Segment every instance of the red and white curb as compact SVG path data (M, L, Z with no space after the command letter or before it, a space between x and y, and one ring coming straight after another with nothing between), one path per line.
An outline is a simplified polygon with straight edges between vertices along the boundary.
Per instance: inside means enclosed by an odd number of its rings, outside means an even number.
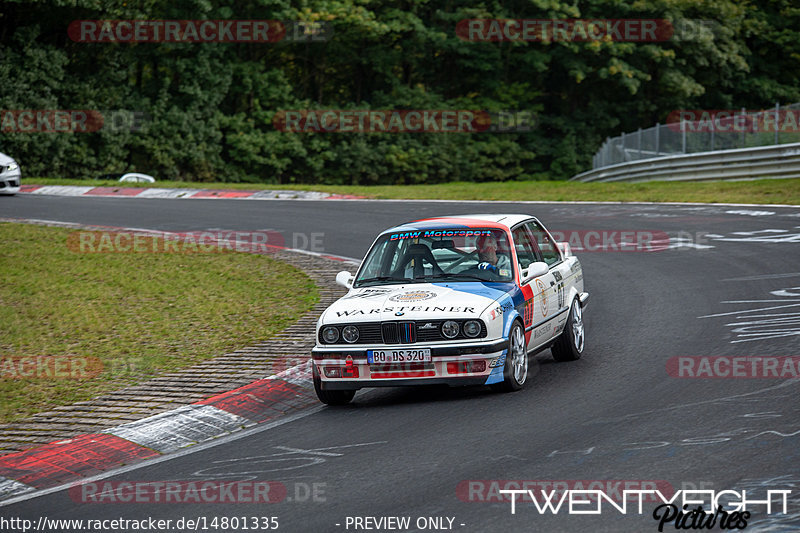
M261 190L257 191L177 188L96 187L88 186L44 186L31 184L20 186L20 193L42 195L71 196L138 198L193 199L239 199L262 200L325 200L362 199L362 196L334 194L312 191L282 190Z
M110 428L98 433L83 435L0 457L0 500L64 484L122 466L137 463L220 437L300 410L317 403L311 380L311 364L310 360L281 373L195 403L137 421Z

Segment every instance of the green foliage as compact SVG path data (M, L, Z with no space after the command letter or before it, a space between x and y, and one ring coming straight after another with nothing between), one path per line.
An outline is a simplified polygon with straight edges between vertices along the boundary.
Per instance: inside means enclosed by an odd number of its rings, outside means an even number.
M677 109L761 108L800 100L800 11L792 0L747 1L643 0L632 2L601 0L486 1L476 5L462 1L310 0L297 7L286 0L247 0L224 7L202 0L146 0L121 4L87 0L54 0L35 2L4 2L0 15L0 110L63 109L125 110L143 114L140 128L105 128L95 133L42 133L0 132L0 150L20 160L25 174L78 178L134 170L171 180L353 185L438 183L454 181L508 181L538 177L565 178L588 168L592 155L606 137L652 125ZM299 133L276 131L272 120L278 111L304 109L397 109L529 111L538 117L533 131L512 133ZM271 19L326 23L332 28L325 42L285 40L273 43L85 43L72 41L66 32L70 22L85 19L118 20L147 19ZM455 34L458 21L479 18L535 18L668 19L680 34L664 42L469 42Z

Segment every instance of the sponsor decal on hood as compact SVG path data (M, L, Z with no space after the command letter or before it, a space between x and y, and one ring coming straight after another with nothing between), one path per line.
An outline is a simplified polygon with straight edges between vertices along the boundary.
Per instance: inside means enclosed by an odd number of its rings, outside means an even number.
M474 291L465 290L462 285L438 284L420 284L396 286L391 288L383 287L355 289L330 306L324 317L326 323L350 319L352 317L358 320L375 320L392 319L398 315L409 319L428 320L436 319L451 315L457 317L478 316L490 305L497 305L496 299L506 295L506 291L487 287L479 283L473 283Z

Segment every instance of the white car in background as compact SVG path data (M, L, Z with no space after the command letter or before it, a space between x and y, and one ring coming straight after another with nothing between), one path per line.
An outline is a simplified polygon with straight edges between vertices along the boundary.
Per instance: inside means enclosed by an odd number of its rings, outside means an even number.
M20 191L21 172L18 163L12 158L4 154L0 153L0 194L8 195L12 195Z
M153 183L156 181L155 178L149 175L140 173L127 173L120 177L118 181L121 182L147 183Z

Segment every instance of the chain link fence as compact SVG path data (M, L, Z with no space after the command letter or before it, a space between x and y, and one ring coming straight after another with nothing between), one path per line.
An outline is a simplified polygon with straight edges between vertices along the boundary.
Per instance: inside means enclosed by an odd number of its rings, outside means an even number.
M743 109L739 111L723 110L685 110L671 113L667 123L629 133L624 133L617 137L607 139L593 158L593 170L621 163L675 155L773 145L800 142L800 102L786 106L777 105L772 109L756 112Z

